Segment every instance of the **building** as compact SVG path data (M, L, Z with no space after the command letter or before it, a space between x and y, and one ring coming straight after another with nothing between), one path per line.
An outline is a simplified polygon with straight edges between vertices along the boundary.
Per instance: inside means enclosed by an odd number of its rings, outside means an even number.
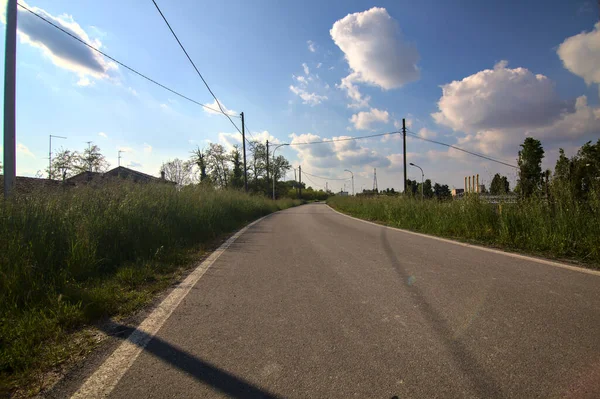
M335 195L342 196L347 196L350 194L346 191L341 191Z
M175 183L164 179L164 173L161 173L162 177L158 178L138 171L121 166L119 166L104 173L84 171L65 180L67 181L65 182L77 185L86 184L102 184L119 178L134 182L135 183L164 183L175 184Z
M463 195L465 190L460 188L454 188L456 189L452 189L451 192L452 197L461 196Z

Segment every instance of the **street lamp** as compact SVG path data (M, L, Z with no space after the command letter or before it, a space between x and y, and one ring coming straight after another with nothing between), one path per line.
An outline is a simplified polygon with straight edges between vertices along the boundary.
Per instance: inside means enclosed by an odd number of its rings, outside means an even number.
M423 190L424 188L424 183L423 181L424 177L424 173L422 169L422 168L417 165L413 163L410 163L411 166L416 167L420 169L422 173L422 183L421 187L422 195L422 201L424 198Z
M350 173L351 173L352 179L352 193L353 197L355 195L354 192L354 183L353 172L347 169L343 170Z
M283 146L287 146L290 144L286 143L284 143L275 147L272 154L273 162L272 161L273 171L273 190L272 197L274 201L275 199L275 182L276 178L275 169L275 151L279 148Z

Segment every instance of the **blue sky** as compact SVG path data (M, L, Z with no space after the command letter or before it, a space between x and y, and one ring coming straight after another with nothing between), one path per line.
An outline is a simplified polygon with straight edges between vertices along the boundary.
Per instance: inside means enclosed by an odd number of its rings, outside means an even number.
M408 118L411 132L515 163L519 144L528 135L541 139L548 154L545 166L552 167L559 146L572 153L585 141L599 138L600 31L596 25L599 7L592 1L508 1L504 2L458 1L394 1L373 3L365 1L232 1L210 2L162 0L158 3L218 98L228 109L245 113L247 125L254 137L283 143L396 131L401 118ZM187 158L196 145L203 147L210 141L230 145L239 142L239 134L224 116L214 115L82 49L82 45L22 12L18 51L17 111L18 175L34 175L47 166L49 134L68 136L67 140L56 140L52 148L84 149L88 140L98 144L114 167L117 163L117 150L125 150L121 164L156 175L162 162L178 157ZM101 1L31 0L27 5L52 18L125 64L204 104L214 101L178 46L150 0ZM372 168L377 166L379 187L402 187L402 147L398 136L335 144L288 147L278 150L312 174L339 178L347 168L354 171L356 190L372 186ZM432 144L408 138L409 161L422 165L427 178L461 188L464 175L478 173L487 184L496 171L515 179L513 169ZM420 179L420 172L410 169L409 178ZM324 180L313 179L315 186L324 185Z

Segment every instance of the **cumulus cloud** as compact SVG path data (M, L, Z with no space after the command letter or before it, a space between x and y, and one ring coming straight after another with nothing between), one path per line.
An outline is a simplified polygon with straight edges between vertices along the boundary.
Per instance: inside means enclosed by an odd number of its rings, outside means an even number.
M331 169L340 169L354 167L386 167L390 165L390 160L381 154L374 150L364 146L353 140L347 140L311 145L297 145L292 147L297 153L299 159L303 166L305 165L312 170L318 169L320 173L328 176L335 177L330 173ZM291 144L295 144L318 141L323 141L324 139L317 135L310 133L297 135L293 132L291 135ZM338 136L331 138L335 140L347 138L351 136Z
M99 132L98 135L104 138L108 138L107 134L103 132Z
M329 33L335 43L343 52L352 72L345 80L352 82L367 83L387 90L400 87L405 84L419 79L420 72L417 63L420 58L415 46L409 43L404 39L398 24L388 13L386 9L374 7L366 11L350 14L335 22ZM347 83L339 86L347 90L351 86Z
M17 146L17 152L24 155L32 158L36 158L34 154L28 149L28 147L21 143L18 143Z
M512 158L516 156L519 144L528 136L541 139L549 151L554 151L558 145L600 135L600 107L588 105L586 96L582 96L571 102L562 101L555 92L553 82L543 75L535 74L524 68L509 69L506 62L501 62L492 70L484 70L463 79L442 86L443 94L438 103L439 112L432 114L436 122L458 131L464 132L464 136L457 137L458 145L487 154Z
M502 61L492 69L487 69L459 80L441 86L443 94L438 103L439 112L433 113L432 116L436 122L460 131L477 131L487 129L518 127L524 128L550 124L564 112L569 110L572 106L561 100L555 90L553 82L545 76L540 74L534 74L526 68L507 68L507 61Z
M433 131L426 128L422 128L418 131L418 135L423 138L427 139L431 139L437 137L437 133Z
M322 65L323 64L319 62L316 66L317 69L321 68Z
M371 128L373 124L380 123L388 123L389 119L389 113L375 108L371 108L369 112L362 111L355 114L349 119L354 125L354 128L358 130L367 130Z
M212 109L204 108L203 108L206 113L210 115L223 115L220 111L219 104L220 104L225 113L229 115L230 116L237 116L239 112L232 110L228 109L223 103L220 99L218 104L216 99L212 103L206 104L207 106L211 108Z
M352 74L344 78L342 78L341 82L337 87L345 90L347 95L352 101L352 102L348 104L348 108L364 108L368 107L371 97L369 96L364 96L360 93L359 88L352 82L355 80L355 76L356 75Z
M111 72L118 69L117 65L113 62L107 61L104 57L87 47L82 45L34 15L23 9L18 7L18 32L21 42L28 44L39 49L57 66L77 73L80 78L78 84L85 87L92 82L88 78L103 79L110 78ZM91 39L86 31L76 22L72 16L64 14L59 16L53 16L44 10L21 1L28 8L59 26L71 34L88 44L96 48L102 48L102 43L97 39ZM1 20L5 21L4 13Z
M232 133L218 132L218 143L222 145L228 152L232 150L234 146L242 143L242 138L239 132Z
M310 40L308 40L307 43L309 51L314 53L315 51L316 53L316 46L314 42Z
M152 153L153 148L152 147L152 146L146 143L144 143L143 148L144 153L148 154Z
M290 85L289 89L295 94L299 96L303 101L303 103L312 106L318 105L323 101L328 99L328 97L323 95L317 95L319 94L309 92L302 87Z
M565 68L574 74L581 77L588 84L596 83L600 84L600 21L591 32L584 32L568 38L558 47L557 54L562 61Z

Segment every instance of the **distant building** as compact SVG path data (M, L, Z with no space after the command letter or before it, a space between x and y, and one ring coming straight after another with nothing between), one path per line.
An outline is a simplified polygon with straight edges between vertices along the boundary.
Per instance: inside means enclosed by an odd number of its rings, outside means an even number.
M453 197L463 195L465 190L460 188L456 188L451 190L451 194Z
M109 181L113 181L118 178L125 179L137 183L150 183L154 182L159 183L164 183L175 184L175 183L164 179L164 175L160 178L153 176L121 166L117 167L104 173L84 171L65 180L67 181L65 182L77 185L84 184L102 184Z
M30 194L35 192L40 191L48 192L48 190L59 190L65 186L61 181L42 178L27 177L21 176L16 176L15 187L15 192L18 194ZM0 174L0 190L3 190L4 176ZM68 185L73 186L73 183Z
M337 195L342 196L347 196L350 194L346 191L339 191L341 192L337 193Z

